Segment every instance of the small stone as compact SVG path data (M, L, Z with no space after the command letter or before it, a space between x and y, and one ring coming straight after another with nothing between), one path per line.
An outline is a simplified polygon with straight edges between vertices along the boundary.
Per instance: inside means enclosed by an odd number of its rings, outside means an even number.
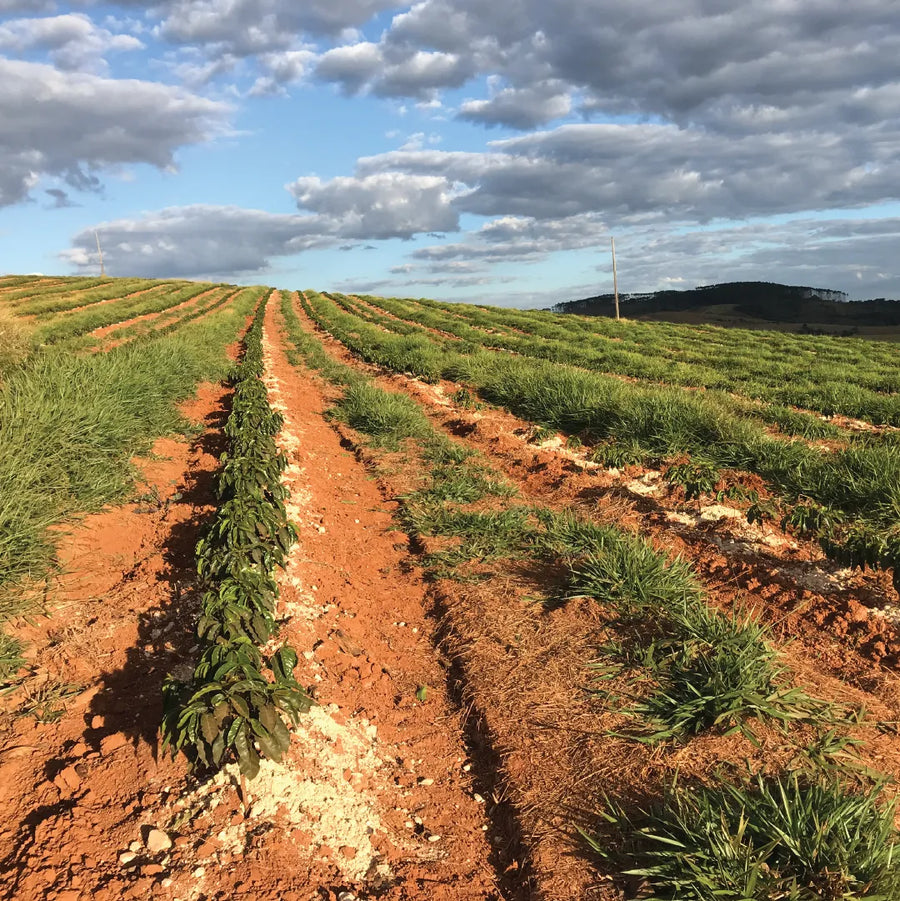
M128 851L120 854L118 859L120 864L123 866L126 866L130 864L135 860L137 856L135 853Z
M423 786L430 786L434 784L434 779L430 778L418 778L418 785Z
M142 842L136 840L131 842L129 846L129 850L136 853L140 852L143 848Z
M477 803L481 804L485 803L484 799L480 794L476 793L472 796Z
M128 742L126 736L121 733L113 733L104 737L101 741L100 750L102 755L106 755L115 751L125 746Z
M337 901L357 901L355 894L349 891L344 891L340 893L339 892Z
M156 876L164 872L164 867L156 863L151 863L141 867L141 875L146 876Z
M198 857L203 858L211 857L218 849L218 843L211 840L206 840L198 847L196 852Z
M432 843L440 841L442 837L438 835L433 834L428 836L427 841Z
M94 730L99 730L103 728L105 721L103 716L99 715L94 715L91 720L91 728Z
M357 849L352 846L347 845L339 847L340 852L346 859L350 860L354 859L357 855Z
M168 834L161 830L157 829L151 829L148 834L146 840L146 846L149 851L154 854L169 850L174 845Z
M198 879L203 877L205 875L206 871L205 867L199 866L193 870L191 874L194 878Z
M61 790L71 792L76 791L81 783L81 778L74 765L70 765L62 770L53 780L54 784Z

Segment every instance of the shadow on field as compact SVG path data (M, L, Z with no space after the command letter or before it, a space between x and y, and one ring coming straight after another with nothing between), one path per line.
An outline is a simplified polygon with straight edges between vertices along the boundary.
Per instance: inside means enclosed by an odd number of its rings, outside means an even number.
M167 500L154 501L152 511L161 515L160 528L167 532L161 551L166 565L157 577L165 587L166 602L143 611L138 615L138 636L136 644L128 650L126 665L105 675L85 717L85 741L98 750L106 736L120 734L136 747L142 739L156 750L162 711L162 684L169 673L186 678L192 673L195 645L194 620L199 600L196 590L195 546L214 515L216 467L215 471L202 469L188 472L178 490L182 496L176 503L186 505L192 510L187 518L169 522ZM203 419L204 433L192 442L192 448L219 458L225 449L224 425L230 411L230 393Z

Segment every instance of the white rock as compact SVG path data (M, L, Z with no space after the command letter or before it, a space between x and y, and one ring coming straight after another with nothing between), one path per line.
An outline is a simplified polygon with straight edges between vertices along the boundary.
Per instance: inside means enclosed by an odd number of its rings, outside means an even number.
M173 844L172 840L164 831L157 829L151 829L147 835L146 844L147 849L154 854L169 850Z

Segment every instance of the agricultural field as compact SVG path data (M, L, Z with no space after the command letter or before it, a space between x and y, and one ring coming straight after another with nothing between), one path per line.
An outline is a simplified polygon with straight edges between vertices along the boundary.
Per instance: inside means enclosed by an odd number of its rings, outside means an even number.
M900 347L884 342L594 318L397 298L139 279L0 277L0 895L20 899L212 898L431 901L620 901L624 899L900 901L900 741Z

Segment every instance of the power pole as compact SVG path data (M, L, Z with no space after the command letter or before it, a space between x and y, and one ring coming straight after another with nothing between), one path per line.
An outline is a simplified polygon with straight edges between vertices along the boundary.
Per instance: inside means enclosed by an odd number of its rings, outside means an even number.
M615 308L616 320L620 320L620 314L619 299L617 283L617 274L615 250L615 238L611 236L611 246L613 270L614 282Z
M100 277L103 278L105 277L105 272L102 251L98 232L95 230L94 232L97 245L98 252L100 264Z

